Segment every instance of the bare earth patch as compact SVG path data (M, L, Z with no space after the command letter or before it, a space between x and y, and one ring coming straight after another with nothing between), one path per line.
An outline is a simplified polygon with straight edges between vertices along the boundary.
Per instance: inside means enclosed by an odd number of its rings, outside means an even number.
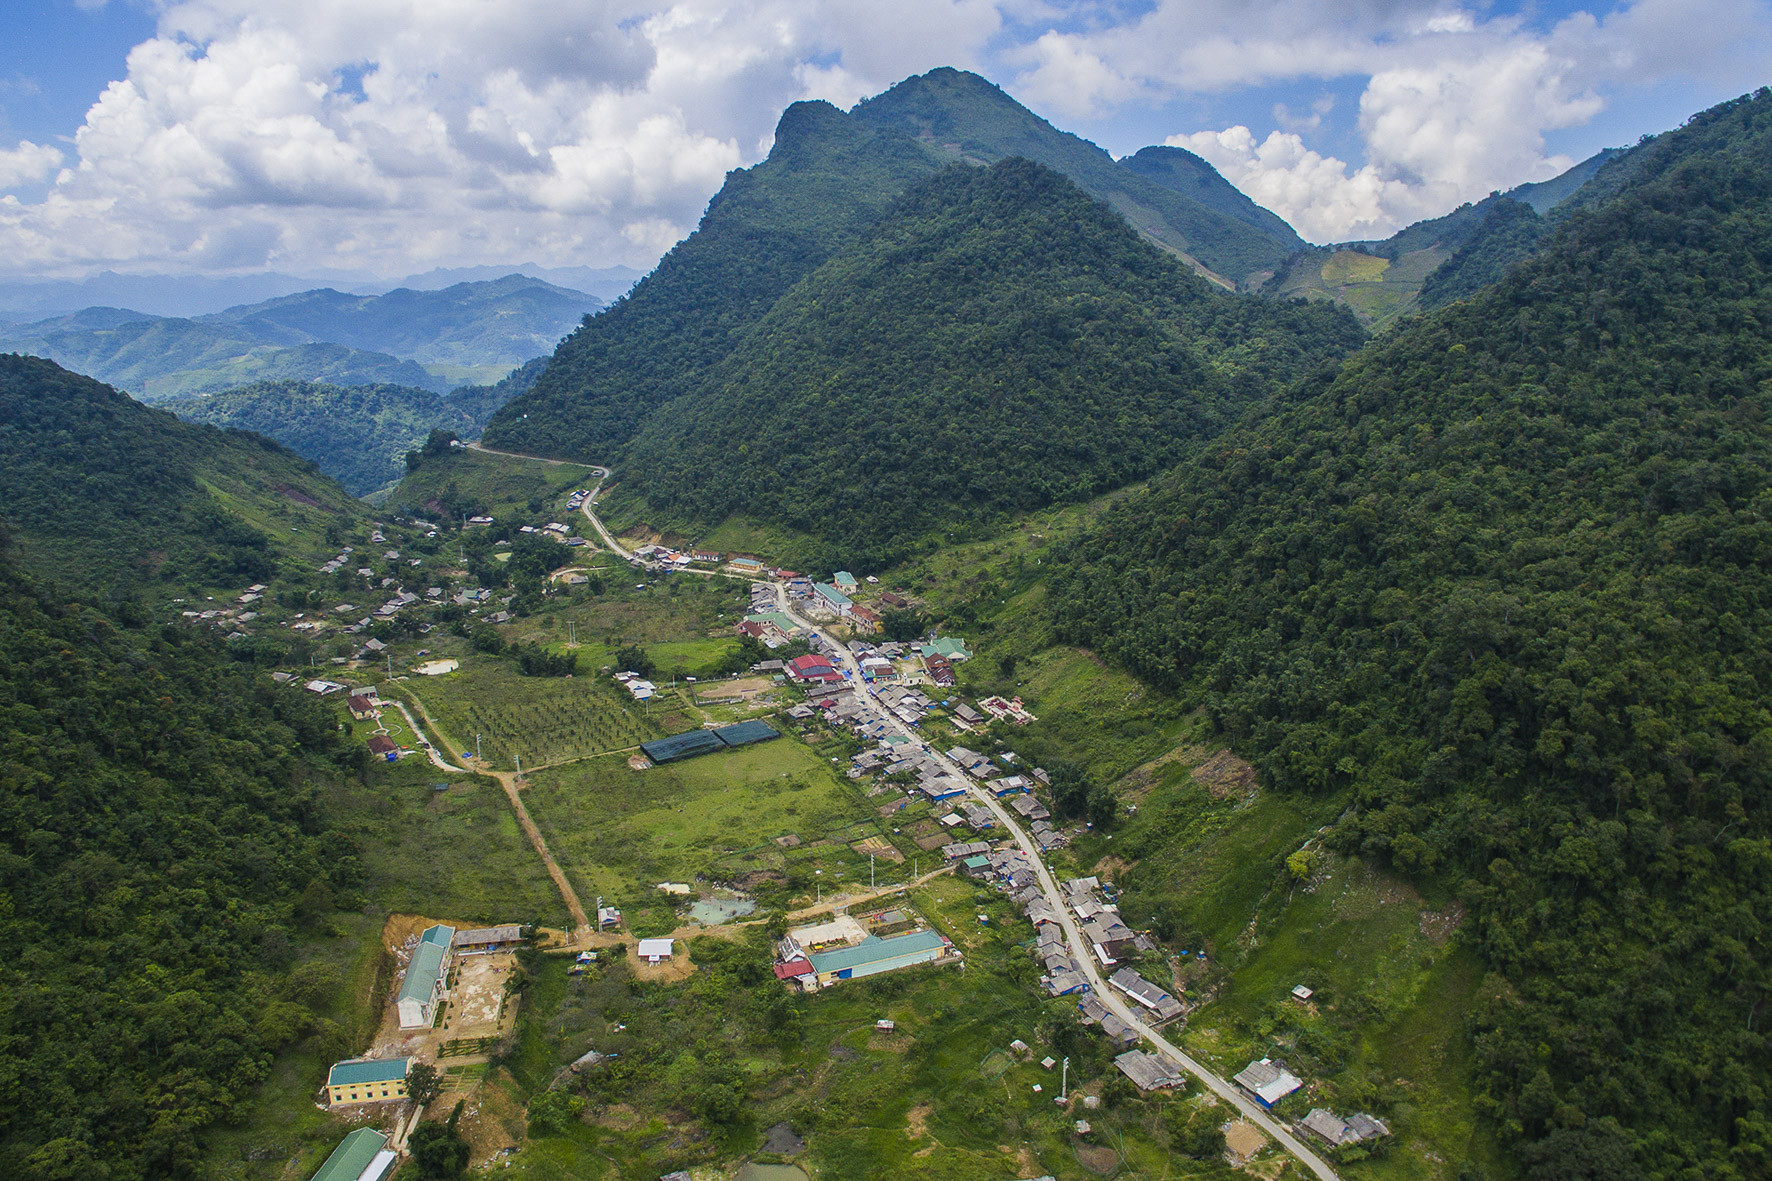
M1423 911L1420 921L1420 931L1434 946L1443 946L1460 926L1465 915L1465 909L1462 905L1454 904L1443 911Z
M1234 1158L1233 1163L1240 1165L1246 1162L1267 1145L1267 1138L1255 1125L1245 1120L1238 1119L1227 1124L1224 1129L1228 1153Z
M1213 754L1193 770L1192 775L1214 798L1221 799L1252 794L1257 787L1257 774L1252 766L1226 750L1221 750Z

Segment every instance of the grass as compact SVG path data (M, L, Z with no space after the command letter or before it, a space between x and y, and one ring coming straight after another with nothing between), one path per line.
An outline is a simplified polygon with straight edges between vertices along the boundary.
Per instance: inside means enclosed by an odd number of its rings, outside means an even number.
M1357 251L1337 251L1324 261L1321 270L1322 279L1326 284L1335 285L1354 283L1372 283L1382 281L1391 265L1391 260Z
M511 660L468 654L457 671L436 677L414 678L404 684L405 691L422 702L460 750L473 751L477 733L482 756L495 766L511 770L520 756L530 767L631 747L665 733L663 713L646 711L610 680L593 674L566 678L523 677Z
M749 873L766 873L785 881L793 869L810 902L815 878L825 893L867 881L868 860L848 846L869 836L893 836L855 789L836 775L830 762L789 734L779 740L635 772L620 758L596 759L540 773L531 778L525 803L556 857L583 896L626 899L627 926L670 929L676 923L668 904L651 887L662 881L691 881L699 875L728 881ZM913 863L879 866L881 879L908 875ZM774 839L789 834L800 837L799 847L783 850Z
M431 460L416 471L408 474L386 501L393 506L411 506L424 512L426 504L452 487L457 496L475 504L480 512L497 517L542 512L572 488L589 487L596 480L587 467L574 464L554 464L464 450Z

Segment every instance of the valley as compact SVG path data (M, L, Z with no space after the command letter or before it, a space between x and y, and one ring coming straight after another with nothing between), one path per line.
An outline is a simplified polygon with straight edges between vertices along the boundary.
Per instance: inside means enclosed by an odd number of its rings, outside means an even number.
M1374 240L1311 246L1190 151L1164 144L1118 159L1037 116L978 75L937 68L852 105L792 102L759 163L727 171L699 224L614 304L517 272L366 296L319 289L179 319L94 307L7 331L0 367L0 938L0 1154L25 1181L443 1181L463 1175L654 1181L1238 1179L1269 1181L1753 1181L1770 1161L1767 908L1772 906L1772 337L1772 91L1723 102L1669 131Z

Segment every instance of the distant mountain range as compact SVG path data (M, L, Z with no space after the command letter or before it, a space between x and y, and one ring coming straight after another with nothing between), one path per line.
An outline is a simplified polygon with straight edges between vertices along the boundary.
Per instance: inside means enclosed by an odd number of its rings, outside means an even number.
M126 309L97 307L26 325L0 327L0 349L43 356L153 402L204 394L261 381L315 381L338 385L399 385L442 393L464 384L489 381L551 348L603 304L596 296L515 274L431 290L400 289L373 297L323 289L286 295L193 318L157 317Z
M461 283L523 275L613 302L626 292L644 273L629 267L546 267L531 263L436 269L391 282L344 274L301 276L272 272L225 276L99 273L79 280L0 281L0 323L30 323L97 306L131 308L156 317L195 317L324 287L355 295L379 295L401 288L428 292Z

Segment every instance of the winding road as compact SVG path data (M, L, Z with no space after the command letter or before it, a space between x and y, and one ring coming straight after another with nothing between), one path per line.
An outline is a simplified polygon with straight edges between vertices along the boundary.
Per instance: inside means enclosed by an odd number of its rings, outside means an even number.
M1325 1160L1233 1084L1187 1054L1144 1021L1141 1015L1107 984L1036 843L994 796L980 788L957 764L928 745L879 702L865 686L858 663L846 646L793 609L781 581L770 580L780 612L818 636L848 673L851 684L867 707L888 725L924 750L943 768L968 785L968 794L989 808L1033 864L1042 891L1065 932L1074 959L1082 968L1099 1000L1150 1043L1277 1142L1322 1181L1338 1181L1338 1176ZM607 529L593 510L597 493L610 474L608 467L586 464L599 478L580 507L611 552L627 560L633 556ZM747 581L758 581L738 575L723 575Z

